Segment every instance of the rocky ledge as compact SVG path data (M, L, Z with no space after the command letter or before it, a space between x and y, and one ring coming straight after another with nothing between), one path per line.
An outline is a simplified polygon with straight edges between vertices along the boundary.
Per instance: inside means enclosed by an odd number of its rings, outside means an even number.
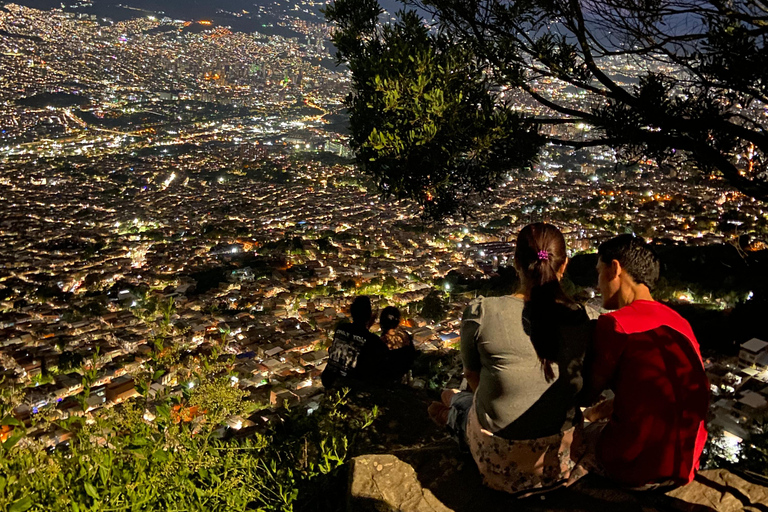
M768 512L768 479L756 475L719 469L702 470L691 484L666 493L656 492L633 492L622 489L599 477L587 476L569 488L556 490L546 494L520 499L483 487L479 473L470 456L459 452L454 443L427 419L426 408L429 398L426 393L402 388L363 394L364 402L379 404L381 413L375 424L377 433L367 446L378 453L360 454L352 459L349 465L346 506L350 512L438 512L563 511L638 512L671 511Z
M632 512L673 511L697 512L702 511L734 512L739 511L768 512L768 489L760 479L746 475L740 476L723 469L703 470L691 484L667 493L633 492L620 489L601 479L586 477L570 488L524 499L516 499L502 493L484 488L480 482L480 476L471 465L471 461L451 459L456 454L449 447L434 449L421 449L410 453L365 455L354 458L350 466L350 480L347 510L357 512L437 512L566 511Z

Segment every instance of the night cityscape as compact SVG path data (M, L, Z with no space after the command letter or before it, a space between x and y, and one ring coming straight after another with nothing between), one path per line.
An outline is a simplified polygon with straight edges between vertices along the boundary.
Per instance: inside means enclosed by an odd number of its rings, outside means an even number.
M67 452L73 433L63 426L74 420L90 426L92 443L108 447L113 440L94 426L123 406L142 410L140 420L150 425L165 413L181 424L209 423L218 438L240 438L265 432L287 406L309 413L319 408L325 391L320 381L334 331L355 295L370 295L377 307L398 306L418 352L451 358L457 355L462 311L477 294L501 294L511 267L515 236L528 223L546 220L564 232L572 260L585 262L569 276L572 292L597 306L593 255L600 243L622 232L643 236L671 254L719 246L743 261L758 261L764 274L768 247L768 206L736 190L721 175L689 166L660 166L648 159L626 164L610 148L544 145L534 168L510 173L503 185L481 196L473 217L452 216L437 224L426 221L416 203L380 197L373 180L356 168L344 100L350 92L351 71L335 64L331 27L320 10L326 3L310 0L213 3L162 7L163 1L118 4L68 0L61 2L5 2L0 9L0 417L15 418L0 427L0 443L14 439L15 449ZM712 390L710 429L724 453L734 461L768 410L768 338L734 336L702 347ZM721 315L748 304L758 292L747 279L712 288L669 276L659 295L673 306ZM247 407L205 419L210 406L184 399L199 386L212 385L199 376L211 361ZM583 98L561 83L543 80L534 86L551 97L578 105ZM494 91L524 113L545 114L520 94ZM590 128L552 124L549 134L567 138L582 138ZM632 77L634 62L616 57L609 66L615 76ZM417 390L431 387L429 377L416 374L408 384ZM437 296L443 309L437 317L424 309ZM0 492L0 499L12 504L20 497ZM712 347L719 342L732 348L727 354ZM383 19L400 7L393 1ZM162 412L170 399L176 408Z

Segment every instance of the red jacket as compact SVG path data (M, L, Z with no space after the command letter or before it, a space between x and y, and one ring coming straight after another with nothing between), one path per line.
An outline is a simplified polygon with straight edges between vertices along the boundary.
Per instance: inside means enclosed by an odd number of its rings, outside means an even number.
M615 393L614 412L598 442L597 455L609 477L629 485L637 486L670 480L684 485L693 479L707 436L705 425L709 401L709 387L697 342L689 324L673 310L657 302L640 300L598 318L595 338L595 357L592 374L592 389L598 392L610 387Z

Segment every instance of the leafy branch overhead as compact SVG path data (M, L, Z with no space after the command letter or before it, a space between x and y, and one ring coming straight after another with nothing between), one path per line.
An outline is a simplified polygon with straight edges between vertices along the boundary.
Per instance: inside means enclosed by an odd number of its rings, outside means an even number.
M654 159L658 164L688 162L708 176L716 172L742 193L763 200L768 199L766 112L768 101L765 37L768 33L768 4L762 0L656 0L608 0L600 3L575 0L406 0L415 10L401 11L393 24L380 23L381 8L375 0L337 0L326 8L326 17L336 25L334 36L339 61L347 63L353 75L353 91L347 101L351 117L352 142L360 167L373 178L385 196L415 199L432 218L455 210L466 214L483 192L499 183L510 171L532 165L542 144L552 143L575 147L610 146L625 160ZM426 27L422 18L426 12L438 20L435 27Z
M334 40L342 60L348 63L353 73L354 91L348 98L353 146L361 169L372 177L385 197L415 199L428 216L437 217L448 211L465 212L473 195L496 185L507 176L511 168L531 165L542 142L535 126L510 109L497 105L488 93L489 79L470 51L452 43L445 34L432 34L414 12L404 12L396 24L383 26L376 24L380 10L375 1L338 1L326 8L326 15L339 25ZM509 143L510 136L516 140L514 144Z

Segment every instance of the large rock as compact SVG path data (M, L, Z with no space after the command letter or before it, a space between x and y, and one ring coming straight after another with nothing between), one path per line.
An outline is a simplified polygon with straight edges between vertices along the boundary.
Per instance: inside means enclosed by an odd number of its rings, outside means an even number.
M451 510L442 504L429 490L422 487L413 468L393 455L383 454L381 455L366 455L357 457L351 461L350 499L348 510L358 512L388 512L392 511L425 512L451 512Z
M357 456L351 460L349 491L347 497L348 510L356 512L420 512L424 511L453 512L526 512L530 511L613 512L701 512L746 510L752 512L768 512L768 481L755 477L718 470L701 471L690 485L665 494L656 492L630 492L598 477L587 476L568 489L561 489L539 496L521 499L484 487L479 473L471 457L461 453L443 429L437 427L427 418L426 409L433 396L399 386L354 391L349 398L364 407L378 404L379 414L371 428L365 431L357 444Z
M714 509L720 512L735 512L744 510L758 512L768 512L768 488L760 484L766 484L765 480L760 477L739 476L723 469L701 471L692 483L684 487L672 491L667 495L689 503L703 505Z
M732 512L744 510L755 512L768 512L768 487L763 486L760 481L749 481L725 470L702 471L690 485L665 494L652 492L631 492L620 488L600 478L586 477L570 488L557 490L544 495L523 499L516 499L506 494L488 489L481 485L479 475L471 460L462 457L451 447L446 445L412 450L399 450L397 456L391 454L365 455L354 458L351 463L348 508L349 512L475 512L541 511L660 512L674 511L689 512Z

